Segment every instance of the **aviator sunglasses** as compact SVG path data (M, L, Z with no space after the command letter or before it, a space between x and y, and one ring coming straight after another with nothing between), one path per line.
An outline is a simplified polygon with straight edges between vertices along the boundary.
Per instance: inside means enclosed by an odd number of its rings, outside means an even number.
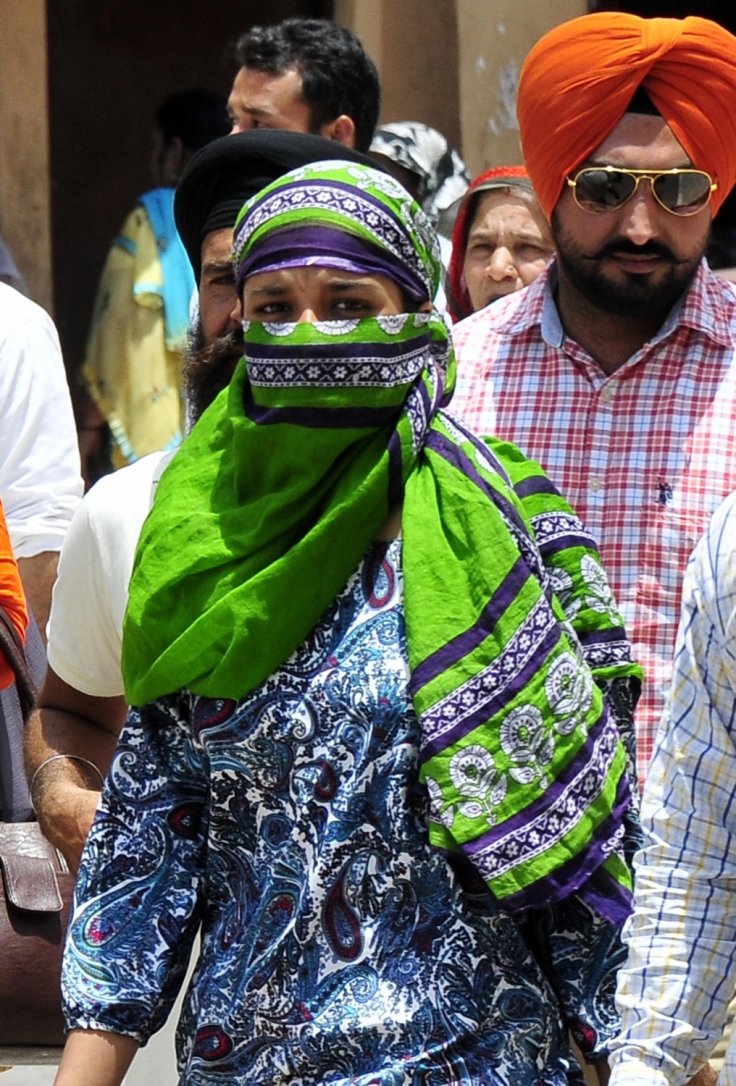
M572 190L576 204L585 212L602 213L618 210L633 196L643 179L649 182L652 194L659 205L672 214L685 217L697 214L709 203L712 193L718 186L708 173L693 168L677 168L664 171L637 170L611 166L584 167L573 177L566 177L567 184Z

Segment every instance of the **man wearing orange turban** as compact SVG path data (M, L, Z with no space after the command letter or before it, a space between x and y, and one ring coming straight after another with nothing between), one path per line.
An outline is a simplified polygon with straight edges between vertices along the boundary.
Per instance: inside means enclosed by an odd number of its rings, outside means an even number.
M736 41L726 30L705 18L645 19L622 13L601 13L570 21L552 30L529 52L520 79L517 108L525 164L543 211L550 219L569 175L591 157L620 121L638 88L643 88L695 166L708 172L719 185L710 202L714 215L736 181L736 85L734 76Z
M530 51L521 73L517 106L522 147L530 180L552 228L557 255L536 283L457 324L453 330L460 376L453 406L475 430L500 434L540 461L599 541L609 579L646 678L636 715L639 770L644 775L669 689L683 578L689 555L721 500L736 488L736 289L709 269L705 259L712 218L736 181L736 38L709 19L645 19L622 13L601 13L578 18L553 29ZM642 1068L625 1061L617 1071L627 1083L684 1083L703 1063L718 1033L729 992L712 986L725 976L736 979L736 942L733 938L688 972L693 927L707 930L707 917L692 904L708 898L704 886L685 888L662 922L663 882L648 871L651 908L643 927L683 936L665 953L661 977L649 961L627 992L628 1007L645 1006L632 1034L649 1031ZM691 1031L676 1029L689 1011L687 992L701 992ZM646 1010L649 990L655 991L656 1011ZM667 1054L650 1055L661 1042ZM731 1080L736 1084L736 1045ZM696 910L688 928L684 913ZM690 1037L706 1038L691 1048Z

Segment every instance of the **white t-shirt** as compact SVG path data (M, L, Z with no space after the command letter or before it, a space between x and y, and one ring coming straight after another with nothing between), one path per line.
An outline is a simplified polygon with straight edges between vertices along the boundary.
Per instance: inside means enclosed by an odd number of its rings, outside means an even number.
M4 283L0 283L0 493L16 557L28 558L45 551L58 551L83 491L76 431L68 386L56 329L49 315L39 306Z
M55 673L69 685L88 695L103 697L122 696L123 690L120 664L123 621L136 546L143 523L151 507L156 486L173 453L156 452L99 480L83 498L72 520L61 553L48 626L48 661Z

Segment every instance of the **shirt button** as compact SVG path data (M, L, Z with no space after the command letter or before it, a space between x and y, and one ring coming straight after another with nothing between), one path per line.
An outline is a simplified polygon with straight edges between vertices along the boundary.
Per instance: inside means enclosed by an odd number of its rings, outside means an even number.
M603 479L597 476L591 476L589 480L588 487L589 491L594 492L598 492L603 489L604 483Z
M614 385L608 384L602 388L600 395L601 402L605 404L611 403L616 398L616 390Z

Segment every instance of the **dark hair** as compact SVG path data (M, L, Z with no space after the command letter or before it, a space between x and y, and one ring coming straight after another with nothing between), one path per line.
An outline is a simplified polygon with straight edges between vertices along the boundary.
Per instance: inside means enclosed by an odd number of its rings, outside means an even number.
M639 85L633 95L626 109L626 112L648 115L653 115L660 116L659 111L652 101L649 95L643 86Z
M190 89L169 96L156 108L155 117L156 126L161 130L166 146L178 137L189 152L193 152L215 139L229 133L231 125L228 115L226 99L221 95L201 89Z
M355 123L355 145L357 150L368 151L380 111L380 85L375 65L365 52L359 40L348 30L328 20L291 18L276 25L253 27L238 40L235 50L236 61L242 67L275 75L294 69L301 75L304 99L310 109L311 131L317 134L323 125L345 113Z

